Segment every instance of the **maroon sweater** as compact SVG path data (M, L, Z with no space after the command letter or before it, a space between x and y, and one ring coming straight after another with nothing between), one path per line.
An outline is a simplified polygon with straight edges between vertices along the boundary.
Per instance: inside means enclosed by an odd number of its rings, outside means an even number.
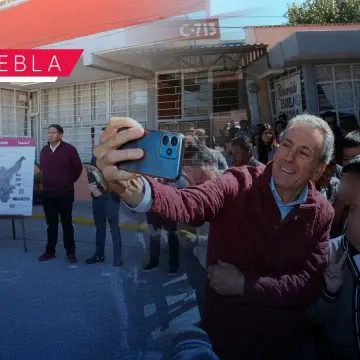
M310 333L306 310L317 298L323 286L323 276L327 263L327 244L334 211L330 205L316 190L313 183L309 183L309 189L307 201L292 211L285 220L281 222L281 215L270 188L272 163L264 169L252 167L232 168L219 177L202 185L179 190L162 185L152 179L148 179L152 188L153 200L152 211L165 218L197 226L207 221L211 223L208 243L207 266L215 264L220 260L233 264L246 275L244 296L219 296L207 283L205 316L204 325L213 343L214 349L221 354L235 353L235 359L246 358L260 347L266 350L270 358L281 359L280 355L287 351L293 352L295 348L303 344Z
M75 147L65 142L61 142L54 152L51 149L49 145L44 146L40 154L40 163L42 179L42 183L44 191L48 191L60 193L74 190L74 183L80 178L83 168L83 166L78 153Z

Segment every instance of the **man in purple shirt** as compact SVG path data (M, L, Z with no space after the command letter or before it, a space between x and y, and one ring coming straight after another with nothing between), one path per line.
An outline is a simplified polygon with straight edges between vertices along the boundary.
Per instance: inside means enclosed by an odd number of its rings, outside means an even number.
M43 188L43 204L47 225L47 244L45 252L39 257L39 261L47 261L55 258L55 251L58 238L58 229L59 215L63 226L64 246L67 253L67 258L70 263L76 263L74 233L72 221L72 211L74 199L74 184L79 178L83 170L83 166L77 151L72 145L62 141L64 130L59 124L52 124L49 128L48 135L49 143L41 149L40 157L41 177Z

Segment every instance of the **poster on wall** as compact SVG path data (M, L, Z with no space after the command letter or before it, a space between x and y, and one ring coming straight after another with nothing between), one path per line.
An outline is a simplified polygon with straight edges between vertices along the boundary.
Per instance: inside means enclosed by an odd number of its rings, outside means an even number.
M7 216L11 215L24 216L32 216L33 195L34 177L35 151L36 144L35 139L27 138L5 138L0 137L0 216Z
M276 113L278 117L281 115L285 115L287 120L289 120L295 116L303 113L302 103L301 86L301 82L300 73L298 72L286 77L279 79L275 82L275 95Z

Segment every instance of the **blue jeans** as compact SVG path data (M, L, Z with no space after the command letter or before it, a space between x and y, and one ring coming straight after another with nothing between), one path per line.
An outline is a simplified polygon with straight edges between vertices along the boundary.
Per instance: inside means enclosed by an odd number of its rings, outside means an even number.
M120 203L113 195L109 193L105 193L103 196L93 199L93 212L94 220L96 228L96 255L100 257L104 256L105 243L106 237L106 232L107 220L109 224L113 242L113 251L114 261L122 261L122 248L121 235L119 227L119 217Z

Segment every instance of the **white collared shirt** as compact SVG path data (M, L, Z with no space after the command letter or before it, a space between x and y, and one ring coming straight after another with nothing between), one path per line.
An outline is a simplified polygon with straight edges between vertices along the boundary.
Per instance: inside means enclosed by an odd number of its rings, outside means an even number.
M56 148L57 149L61 142L59 142L59 143L54 146L53 146L50 144L49 143L50 149L53 151L51 152L55 152Z

